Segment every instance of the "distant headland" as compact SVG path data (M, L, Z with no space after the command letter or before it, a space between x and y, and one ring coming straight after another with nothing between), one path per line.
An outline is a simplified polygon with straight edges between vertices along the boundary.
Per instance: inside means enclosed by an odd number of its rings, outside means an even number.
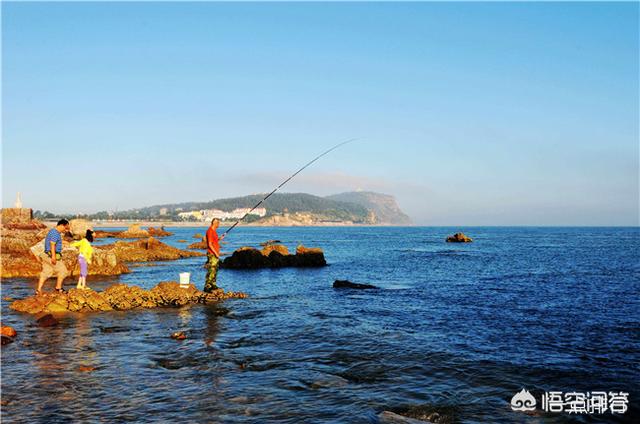
M372 192L359 191L342 193L324 197L303 193L276 193L242 220L244 225L267 226L334 226L357 225L413 225L412 221L399 207L394 197L390 195ZM183 226L198 226L218 217L223 224L232 223L243 216L264 197L262 193L253 195L200 202L189 202L156 205L122 211L101 211L93 214L75 215L36 211L33 218L48 221L63 218L83 218L95 221L97 225L112 226L125 226L129 223L134 222Z

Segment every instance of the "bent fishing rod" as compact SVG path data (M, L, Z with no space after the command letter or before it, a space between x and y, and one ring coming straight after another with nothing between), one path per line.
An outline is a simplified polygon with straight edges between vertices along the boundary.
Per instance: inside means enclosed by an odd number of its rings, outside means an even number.
M344 145L352 142L358 139L357 138L353 138L346 141L340 143L327 150L319 155L299 169L293 174L286 179L272 191L268 194L247 212L222 234L221 238L225 236L243 220L254 210L259 206L265 201L279 189L301 172L306 168L318 160L322 157L334 150Z

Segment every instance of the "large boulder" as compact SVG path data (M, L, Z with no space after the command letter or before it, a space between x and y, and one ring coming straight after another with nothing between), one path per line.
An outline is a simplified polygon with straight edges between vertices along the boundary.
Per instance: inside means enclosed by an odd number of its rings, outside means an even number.
M307 248L300 244L296 249L296 266L301 267L318 267L325 266L326 262L322 248Z
M472 242L472 239L468 237L463 233L459 232L461 233L457 233L452 236L448 236L446 240L448 242L459 242L461 243Z
M233 254L229 257L225 258L221 263L221 267L235 269L252 269L265 268L270 266L269 259L262 254L261 251L251 247L242 247L233 252Z
M198 290L193 284L184 289L176 282L162 282L148 291L136 286L128 286L124 284L116 284L107 288L102 292L96 292L92 290L84 290L72 289L65 293L47 293L37 296L31 296L11 303L10 308L17 311L32 314L44 314L68 312L95 312L115 310L127 310L139 308L150 308L164 306L178 307L194 303L209 303L231 298L247 298L246 294L238 292L225 292L221 289L208 293Z
M86 234L86 231L93 228L93 224L91 221L84 219L73 219L69 221L70 227L70 231L74 239L78 240L83 238Z
M298 246L295 255L291 255L285 246L276 244L269 244L260 250L250 247L243 247L234 251L232 255L224 259L221 263L221 267L233 269L247 269L270 268L293 267L313 267L326 265L326 263L322 249L316 248L306 248L303 246Z

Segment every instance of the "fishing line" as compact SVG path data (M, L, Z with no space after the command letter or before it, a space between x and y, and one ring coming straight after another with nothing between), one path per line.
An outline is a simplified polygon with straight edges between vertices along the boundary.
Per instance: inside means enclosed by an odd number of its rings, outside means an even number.
M358 139L357 138L353 138L346 141L340 143L327 150L319 155L299 169L293 174L286 179L272 191L268 194L239 219L220 236L223 237L228 233L234 228L243 220L254 210L259 206L278 190L302 171L309 166L318 160L322 157L334 150L344 145L352 142Z

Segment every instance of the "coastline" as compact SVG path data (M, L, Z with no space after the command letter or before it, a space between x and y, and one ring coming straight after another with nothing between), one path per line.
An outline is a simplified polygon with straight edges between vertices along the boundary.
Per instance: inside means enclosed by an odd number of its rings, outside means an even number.
M143 227L159 227L163 226L167 228L173 227L184 228L205 228L210 225L206 222L191 222L161 221L127 220L125 221L92 221L95 227L102 228L120 228L129 227L130 225L137 224ZM240 227L327 227L413 227L416 225L372 224L337 223L300 224L293 224L289 225L268 223L270 224L249 223L247 224L242 223L237 225ZM43 223L49 227L55 226L56 221L43 221ZM221 223L219 228L226 228L233 224L230 223Z

